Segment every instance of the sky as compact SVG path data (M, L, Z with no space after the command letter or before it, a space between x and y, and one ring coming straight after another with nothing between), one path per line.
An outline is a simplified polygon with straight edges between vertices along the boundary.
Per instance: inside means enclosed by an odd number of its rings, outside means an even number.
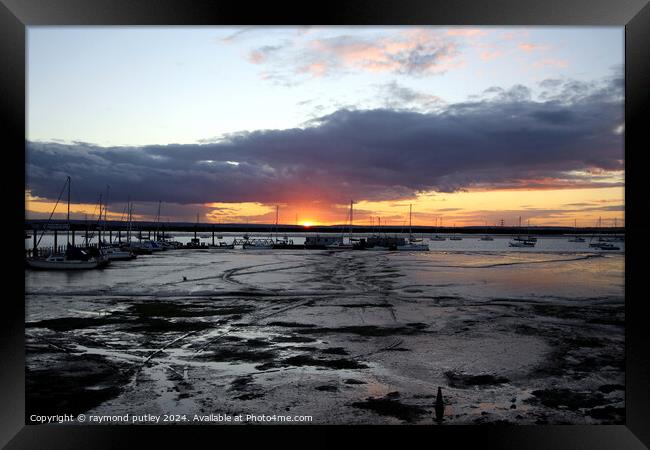
M133 201L135 218L154 219L160 203L162 221L196 221L222 223L273 223L278 204L281 223L318 224L346 223L351 199L355 204L355 223L405 224L412 203L414 224L473 225L530 223L534 225L594 225L601 217L604 224L624 223L623 27L47 27L29 26L27 36L26 218L49 218L68 174L72 177L72 218L96 218L100 194L109 200L109 218L121 219L128 200ZM59 203L54 217L62 218L66 209Z

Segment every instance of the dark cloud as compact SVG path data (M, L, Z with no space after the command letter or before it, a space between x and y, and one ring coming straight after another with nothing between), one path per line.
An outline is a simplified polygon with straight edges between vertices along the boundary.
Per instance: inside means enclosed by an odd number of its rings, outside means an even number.
M282 130L266 130L230 134L213 143L184 145L176 144L135 147L101 147L85 143L27 142L27 186L35 196L56 199L67 174L71 175L78 201L94 202L99 191L109 184L114 201L125 201L128 196L137 201L163 201L181 204L224 202L298 203L319 199L326 203L344 203L350 200L397 200L411 198L417 193L432 191L449 192L468 189L588 187L617 185L606 171L622 171L624 158L622 136L613 130L623 122L622 87L619 79L612 78L601 84L590 83L587 88L575 88L569 102L562 94L575 82L546 83L545 100L532 101L526 87L517 86L509 90L494 89L495 96L483 100L449 105L430 113L386 109L364 110L340 110L312 121L308 127Z
M441 106L445 103L440 97L433 95L404 86L394 81L378 86L379 95L384 98L384 104L386 108L398 110L411 109L419 109L426 110Z

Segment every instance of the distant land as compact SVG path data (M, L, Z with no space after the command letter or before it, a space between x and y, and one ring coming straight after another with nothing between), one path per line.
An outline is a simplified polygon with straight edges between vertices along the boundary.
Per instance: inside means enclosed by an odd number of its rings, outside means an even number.
M254 232L301 232L344 233L349 231L349 225L314 225L310 226L281 224L254 224L171 222L133 221L131 225L132 231L144 231L211 232ZM460 227L412 226L412 233L417 234L421 233L504 234L536 234L540 235L567 234L620 234L625 233L625 227L581 227L577 228L564 226L524 226L520 227L506 226L466 226ZM108 230L128 230L128 223L123 221L107 221L99 226L98 221L70 220L71 229L80 231L101 229ZM410 227L399 225L378 226L362 225L352 225L352 232L357 233L408 233ZM24 230L42 230L46 228L50 230L67 230L67 220L51 220L39 219L37 220L25 220Z

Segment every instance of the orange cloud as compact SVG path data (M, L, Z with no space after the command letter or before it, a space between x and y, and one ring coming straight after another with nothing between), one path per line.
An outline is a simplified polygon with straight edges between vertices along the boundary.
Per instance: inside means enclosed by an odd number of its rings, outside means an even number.
M448 30L446 34L450 36L471 37L484 36L490 33L486 30L474 28L458 28L454 29Z
M539 45L531 43L519 43L518 48L525 52L530 53L536 51L544 51L549 49L550 47L546 45Z

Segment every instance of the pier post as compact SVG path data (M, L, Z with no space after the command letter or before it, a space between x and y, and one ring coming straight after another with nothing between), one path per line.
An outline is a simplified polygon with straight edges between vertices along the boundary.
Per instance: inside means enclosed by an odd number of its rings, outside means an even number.
M72 246L75 246L75 231L73 228L71 231L71 242Z
M36 257L37 255L37 231L35 227L33 230L33 256Z
M89 245L88 238L88 227L86 224L85 233L85 245L87 246Z
M215 246L215 235L214 226L212 229L212 246Z
M121 242L121 230L118 230L118 241L121 245L122 240Z
M99 228L97 229L98 237L98 249L101 243L102 238L101 235L101 228Z
M445 410L444 402L441 390L441 387L438 387L436 398L435 408L436 422L440 424L443 421L444 417L444 408Z
M58 232L55 228L54 233L54 251L56 254L56 252L58 248Z
M151 240L151 230L149 230L148 233L148 240Z
M109 243L112 244L112 230L109 230Z

